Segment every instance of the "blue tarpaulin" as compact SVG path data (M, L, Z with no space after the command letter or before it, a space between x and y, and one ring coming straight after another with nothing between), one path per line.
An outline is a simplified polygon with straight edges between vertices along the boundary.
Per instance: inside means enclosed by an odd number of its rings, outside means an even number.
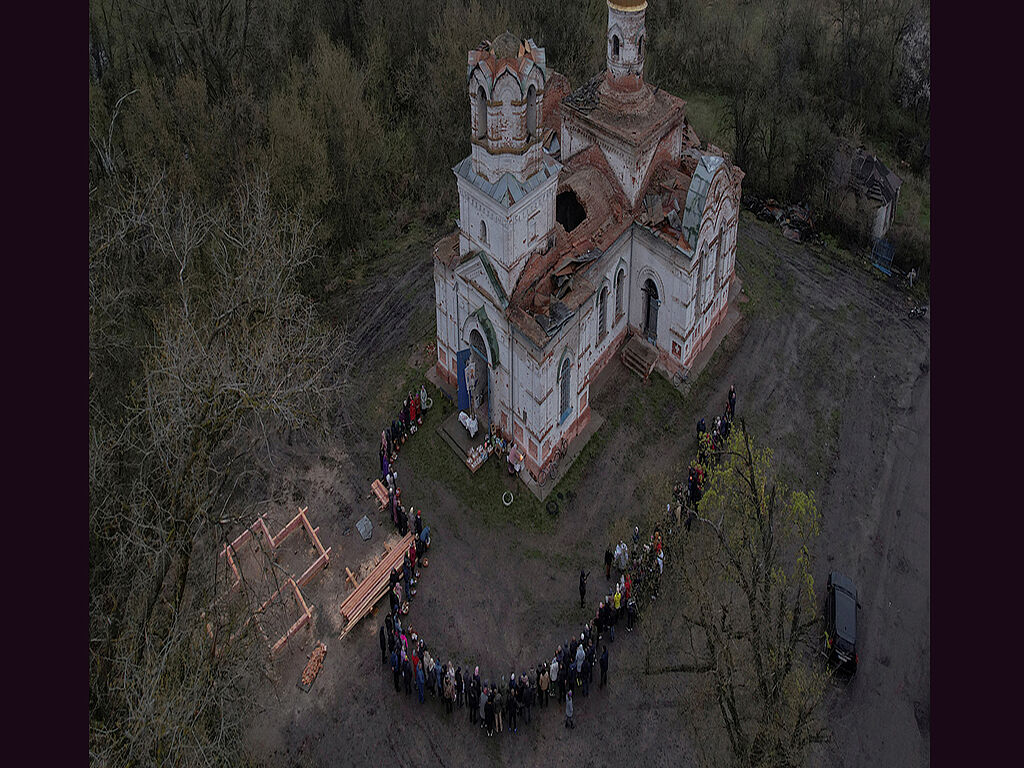
M884 240L879 240L875 245L873 249L873 266L888 276L892 276L892 265L894 253L894 247L891 242Z
M456 352L456 363L458 382L457 404L459 409L467 412L470 406L470 402L465 373L465 367L471 353L470 348Z

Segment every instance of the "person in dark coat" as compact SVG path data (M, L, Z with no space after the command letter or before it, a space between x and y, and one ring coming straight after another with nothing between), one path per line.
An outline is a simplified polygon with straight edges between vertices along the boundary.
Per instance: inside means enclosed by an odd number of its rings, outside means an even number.
M471 724L476 724L477 720L478 706L478 702L480 694L480 689L479 668L477 667L471 680L467 687L467 699L466 703L469 710L469 718Z
M506 719L508 726L508 731L513 734L517 733L517 725L518 711L519 707L517 702L518 688L515 684L515 676L513 672L510 681L510 685L506 705Z
M405 692L407 695L411 695L412 691L412 666L407 656L403 663L403 676Z
M736 395L735 386L733 383L730 387L728 398L728 409L730 417L735 417Z
M455 673L455 699L456 703L459 708L463 708L465 694L463 676L461 669L461 666L458 666Z
M609 656L606 644L603 648L603 652L600 658L600 687L603 688L607 683L608 662Z
M387 634L386 625L382 624L379 631L379 639L381 651L381 663L382 665L387 663Z
M391 612L396 615L400 609L400 601L398 596L393 586L389 593L389 599Z
M487 734L489 737L494 735L495 727L495 711L494 694L491 692L486 701L484 707L484 716Z
M404 557L403 567L402 571L403 575L404 597L406 601L411 601L411 580L412 576L411 569L411 565L407 552Z
M586 583L589 573L581 569L579 583L580 603L580 607L584 608L584 603L586 588Z
M613 554L610 548L606 548L604 558L606 569L606 580L610 580L610 571L613 560Z
M393 681L396 692L400 692L401 676L401 671L399 657L397 650L393 649L391 652L391 664L393 675Z

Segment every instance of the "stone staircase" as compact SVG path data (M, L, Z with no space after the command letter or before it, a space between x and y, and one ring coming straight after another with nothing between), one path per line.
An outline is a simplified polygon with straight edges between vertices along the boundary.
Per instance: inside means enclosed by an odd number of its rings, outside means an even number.
M657 349L634 333L623 346L621 353L622 362L626 367L646 381L653 370L658 357Z

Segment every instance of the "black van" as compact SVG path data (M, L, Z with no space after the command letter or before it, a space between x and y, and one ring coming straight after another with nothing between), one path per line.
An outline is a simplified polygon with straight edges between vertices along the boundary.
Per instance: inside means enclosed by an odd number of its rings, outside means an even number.
M856 630L857 592L852 580L838 572L832 572L828 577L825 616L825 654L828 660L828 665L835 673L852 675L856 672L858 661L856 646Z

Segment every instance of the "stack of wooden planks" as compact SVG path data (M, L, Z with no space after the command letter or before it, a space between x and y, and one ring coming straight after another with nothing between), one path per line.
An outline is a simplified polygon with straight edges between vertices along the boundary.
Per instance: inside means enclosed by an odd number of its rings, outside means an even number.
M344 629L340 637L344 637L374 606L388 592L391 569L401 566L405 554L409 549L413 541L413 533L408 533L397 545L389 550L366 578L362 580L343 602L340 609L344 624Z
M378 502L380 510L386 509L389 501L389 494L387 489L381 481L378 479L372 483L371 489Z

